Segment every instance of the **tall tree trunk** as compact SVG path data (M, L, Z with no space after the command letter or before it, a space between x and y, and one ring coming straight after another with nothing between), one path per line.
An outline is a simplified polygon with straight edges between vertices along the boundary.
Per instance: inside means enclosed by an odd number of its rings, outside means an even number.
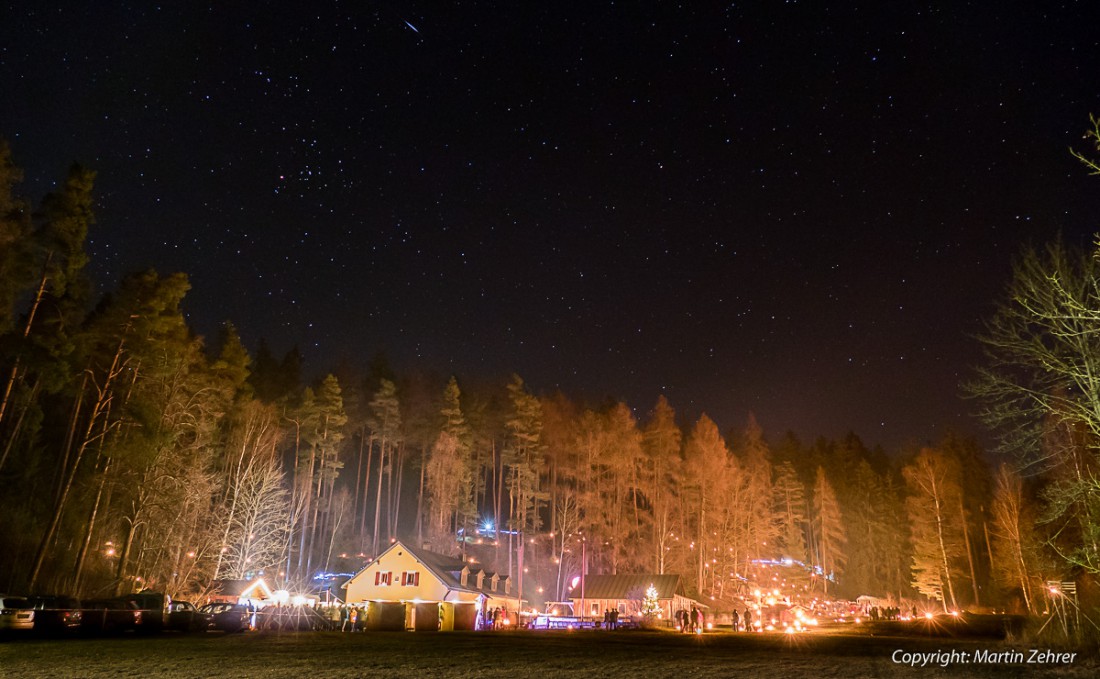
M398 454L393 505L392 519L392 523L390 531L390 536L397 536L402 492L403 479L403 475L405 464L405 452L403 444Z
M2 469L21 431L25 416L30 408L30 404L36 400L40 390L41 382L41 378L36 378L28 396L23 405L9 435L2 454L0 454L0 469Z
M114 380L122 369L122 357L125 339L119 341L119 343L102 387L97 387L97 397L89 415L83 438L77 450L70 468L64 474L64 482L49 523L38 548L32 567L28 583L28 590L34 590L51 543L55 536L65 509L68 497L76 477L84 453L93 440L92 432L100 416L108 407L113 395L111 388Z
M944 578L947 585L952 607L957 609L957 601L955 595L944 535L943 523L945 519L940 501L939 493L933 478L933 498L935 505L935 518L937 531L937 535L942 563ZM945 596L944 601L946 610L947 599Z
M61 495L65 477L64 472L68 467L70 455L74 445L77 434L79 419L83 406L84 398L91 372L86 370L83 374L80 388L72 408L65 440L62 450L62 460L58 470L56 487L54 491L55 501L59 499Z
M501 520L502 501L503 491L503 468L498 469L496 441L494 439L491 443L491 458L494 499L494 543L496 548L494 558L497 563L499 563L500 556L499 554L501 543L499 533L502 521Z
M417 539L417 547L423 545L423 519L424 511L423 504L424 494L425 472L427 464L427 449L425 447L422 453L417 502L417 517L416 521ZM465 532L464 534L463 551L465 550ZM475 491L475 507L476 505L476 489Z
M359 437L358 458L354 486L354 494L351 515L353 522L355 517L359 516L360 498L360 479L362 478L363 464L364 461L363 456L365 440L365 431L360 427Z
M964 544L966 550L971 578L975 605L980 607L980 596L974 560L969 535L968 523L961 496L960 495L959 502L960 519L963 528Z
M372 556L377 557L379 553L379 537L381 510L382 491L386 452L387 439L383 436L380 441L379 458L379 472L376 491L376 498L374 519L373 552Z
M120 552L116 571L115 596L120 596L123 592L127 564L139 523L135 515L135 519L128 521L126 535Z
M24 326L22 335L24 339L29 337L37 311L45 292L49 280L48 271L53 255L53 251L47 253L40 282L29 310L27 320ZM18 380L21 368L19 357L16 358L12 365L0 402L0 424L2 424L14 386Z
M82 594L82 584L83 569L93 536L97 519L98 512L111 462L111 458L107 457L104 463L101 475L83 543L77 557L73 577L73 591L78 595Z
M366 547L366 527L367 505L369 494L369 487L371 472L371 466L373 454L373 447L374 439L372 433L367 444L367 457L362 480L363 498L360 510L359 535L360 539L360 551L365 553Z
M313 479L315 472L316 451L315 447L311 446L310 459L307 472L307 476L303 479L301 484L304 502L302 516L302 523L299 536L299 550L296 576L300 579L308 561L307 534L313 529L310 522L312 509L314 505L313 484Z

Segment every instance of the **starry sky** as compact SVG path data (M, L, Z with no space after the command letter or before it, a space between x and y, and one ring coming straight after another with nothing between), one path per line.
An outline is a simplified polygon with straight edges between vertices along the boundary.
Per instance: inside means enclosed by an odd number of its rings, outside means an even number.
M981 434L958 387L981 357L973 335L1001 293L1020 246L1056 237L1085 246L1100 214L1097 184L1068 153L1100 108L1100 35L1092 2L844 1L506 3L318 0L262 3L8 2L0 5L0 129L27 175L22 191L36 198L51 189L74 159L98 171L98 222L89 238L96 281L106 291L122 274L151 266L192 276L186 311L197 332L211 337L222 320L233 320L251 347L263 336L278 355L297 343L313 373L384 350L396 367L487 378L518 372L537 393L561 389L579 399L623 398L643 416L661 393L688 419L705 410L724 428L741 428L751 410L772 439L791 429L806 439L855 431L869 444L935 441L949 428Z

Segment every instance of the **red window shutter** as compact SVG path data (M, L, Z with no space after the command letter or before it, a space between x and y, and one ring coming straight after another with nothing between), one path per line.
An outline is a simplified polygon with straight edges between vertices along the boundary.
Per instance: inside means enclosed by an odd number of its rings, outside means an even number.
M386 583L388 586L392 586L392 572L387 572L386 575Z
M414 586L419 586L419 572L414 572L416 573L413 573L414 582Z
M375 576L375 585L377 586L380 584L381 580L381 573L380 571L376 571Z
M407 572L402 572L401 579L401 584L402 586L406 586L410 583L408 581L409 579L409 573Z

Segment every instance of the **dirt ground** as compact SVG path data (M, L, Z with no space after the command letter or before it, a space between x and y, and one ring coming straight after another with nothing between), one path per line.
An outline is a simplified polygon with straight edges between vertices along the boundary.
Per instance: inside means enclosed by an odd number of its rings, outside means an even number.
M873 677L1100 677L1098 661L1079 652L1073 657L1044 655L1046 648L1008 642L894 637L820 631L798 636L718 633L692 637L668 632L609 631L511 632L490 633L269 633L173 635L100 639L44 640L16 639L0 642L0 676L15 678L161 677L170 679L217 678L308 679L335 677L424 677L432 679L511 677L731 677L739 679L793 679L803 677L835 677L846 679Z

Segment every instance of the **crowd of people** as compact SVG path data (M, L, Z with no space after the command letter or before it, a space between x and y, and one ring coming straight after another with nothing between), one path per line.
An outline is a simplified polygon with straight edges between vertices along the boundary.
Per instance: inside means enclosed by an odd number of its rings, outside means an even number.
M677 628L683 633L701 633L704 629L704 617L702 612L697 607L693 605L690 610L681 609L676 612L676 616Z
M500 607L495 608L487 608L482 612L480 629L485 630L499 630L508 627L515 628L518 622L515 612L505 610Z

